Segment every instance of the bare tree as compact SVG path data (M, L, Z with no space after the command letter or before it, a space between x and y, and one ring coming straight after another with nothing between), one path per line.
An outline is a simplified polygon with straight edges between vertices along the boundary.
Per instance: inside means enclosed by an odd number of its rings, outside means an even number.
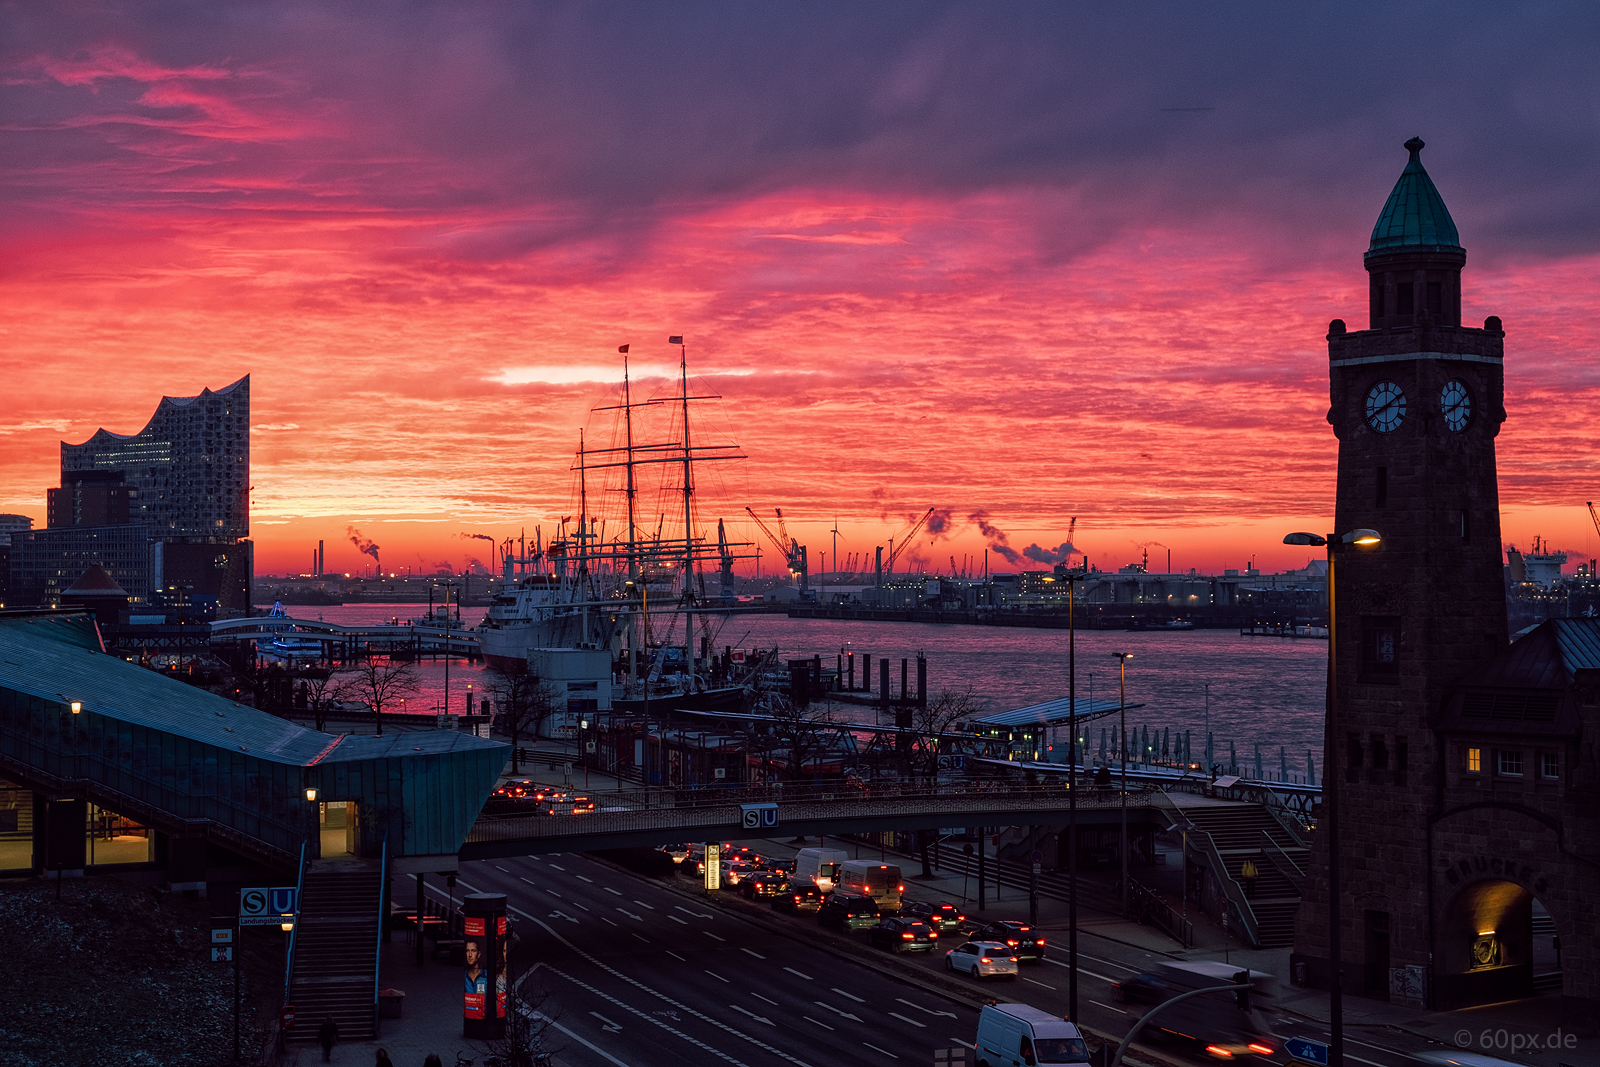
M821 706L801 706L784 694L773 692L766 694L759 710L774 717L770 729L771 749L783 754L789 775L793 780L800 780L808 763L826 751L834 726L832 719Z
M961 690L942 690L924 706L913 709L913 724L917 734L917 760L924 774L931 779L938 771L938 756L943 753L942 735L952 730L955 724L983 715L988 709L987 702L977 695L976 688L970 685Z
M500 730L508 736L512 747L512 774L520 774L519 760L520 742L525 735L537 736L540 727L556 709L558 696L554 687L526 671L516 671L493 665L489 670L490 680L488 688L493 695Z
M313 713L316 731L325 731L328 706L335 698L340 680L338 671L319 669L305 673L301 682L309 708Z
M529 984L536 975L529 971L508 985L507 992L506 1024L504 1034L500 1039L479 1042L487 1062L496 1058L506 1067L549 1067L553 1053L562 1051L551 1043L555 1013L544 1011L550 993L542 986Z
M413 664L409 661L390 658L380 659L371 656L350 665L339 672L342 676L334 688L334 695L340 699L358 699L366 703L373 711L376 721L376 733L382 735L382 714L385 707L390 706L415 693L420 689L420 680Z

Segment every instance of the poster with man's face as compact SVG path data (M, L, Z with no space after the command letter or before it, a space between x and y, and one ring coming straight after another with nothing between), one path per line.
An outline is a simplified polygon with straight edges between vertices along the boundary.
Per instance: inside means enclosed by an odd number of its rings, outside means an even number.
M483 950L487 947L486 924L484 917L465 917L464 1018L481 1020L485 1018L489 979L487 953Z

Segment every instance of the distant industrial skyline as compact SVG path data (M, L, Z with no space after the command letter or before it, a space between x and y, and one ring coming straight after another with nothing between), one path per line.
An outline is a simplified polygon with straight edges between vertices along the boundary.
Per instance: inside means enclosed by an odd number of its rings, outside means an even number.
M1416 133L1468 247L1463 319L1505 321L1508 421L1497 443L1505 540L1526 549L1535 535L1584 559L1600 553L1583 501L1600 497L1594 452L1600 378L1591 350L1600 318L1600 192L1590 180L1600 148L1590 103L1598 16L1576 4L1531 20L1489 4L1262 13L1249 3L1203 11L826 7L800 13L691 5L608 18L602 8L419 8L404 22L272 4L194 14L113 4L9 16L5 195L0 510L34 516L58 473L59 442L139 430L158 399L253 377L251 532L258 572L302 571L322 538L331 570L367 563L345 531L355 527L395 570L488 555L462 533L504 538L575 513L572 454L620 375L625 343L641 390L666 390L682 333L698 383L723 395L704 428L751 457L702 481L702 518L758 540L742 510L779 508L811 553L872 552L929 507L948 509L949 525L911 550L935 571L990 547L1058 555L1075 515L1074 545L1107 570L1150 556L1179 570L1302 566L1307 556L1277 543L1286 529L1323 529L1332 514L1334 458L1322 338L1332 318L1367 324L1362 250ZM1494 64L1458 62L1494 40Z

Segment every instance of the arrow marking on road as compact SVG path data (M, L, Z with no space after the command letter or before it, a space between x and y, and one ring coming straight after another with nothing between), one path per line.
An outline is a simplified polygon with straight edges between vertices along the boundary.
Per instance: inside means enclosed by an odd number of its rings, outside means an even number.
M918 1010L931 1015L948 1017L953 1019L957 1018L956 1014L951 1012L931 1009L921 1006L903 998L896 998L898 1003L904 1004Z
M554 911L549 913L549 918L559 918L576 924L580 921L563 913L564 912Z
M907 1022L919 1028L926 1028L926 1024L920 1022L909 1018L896 1012L889 1012L888 1014L903 1021Z
M617 910L631 918L639 921L643 921L642 916L628 911L618 905Z
M735 1010L749 1017L754 1020L770 1026L776 1026L770 1019L765 1018L737 1005L729 1005Z
M859 1017L855 1015L834 1007L822 1001L814 1001L815 1004L838 1015L859 1022L863 1021Z
M588 1013L601 1021L606 1032L621 1033L622 1027L595 1011L591 1011Z

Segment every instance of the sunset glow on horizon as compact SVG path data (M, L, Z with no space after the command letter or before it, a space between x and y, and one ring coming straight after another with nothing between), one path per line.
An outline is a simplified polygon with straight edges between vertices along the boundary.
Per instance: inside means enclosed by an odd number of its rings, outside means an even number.
M794 12L715 8L426 7L395 16L271 3L253 8L90 6L9 18L3 289L7 401L0 413L0 510L44 520L45 488L58 484L59 442L140 430L159 402L251 376L252 528L257 573L305 572L321 538L332 572L373 567L349 540L350 526L381 545L385 571L492 563L481 540L551 531L577 508L577 443L608 447L623 356L640 395L671 395L684 334L692 389L719 394L693 427L698 441L737 444L747 460L706 466L699 488L701 532L762 541L743 509L782 513L819 572L822 552L870 554L931 507L949 510L945 530L922 534L903 559L948 574L952 559L1009 571L1044 568L1067 540L1105 571L1150 557L1151 569L1298 568L1318 553L1279 544L1285 532L1331 522L1337 442L1326 421L1328 320L1367 327L1364 249L1414 133L1467 247L1463 325L1505 321L1507 420L1498 440L1503 540L1526 549L1536 534L1577 561L1600 554L1584 501L1600 499L1595 440L1600 408L1600 250L1590 111L1530 115L1519 98L1592 100L1593 19L1558 37L1485 8L1438 28L1431 58L1403 49L1405 14L1373 45L1345 22L1303 12L1170 15L1016 8L1012 17L960 7ZM1485 75L1456 61L1489 34L1507 65ZM617 534L618 503L600 484L596 507Z

